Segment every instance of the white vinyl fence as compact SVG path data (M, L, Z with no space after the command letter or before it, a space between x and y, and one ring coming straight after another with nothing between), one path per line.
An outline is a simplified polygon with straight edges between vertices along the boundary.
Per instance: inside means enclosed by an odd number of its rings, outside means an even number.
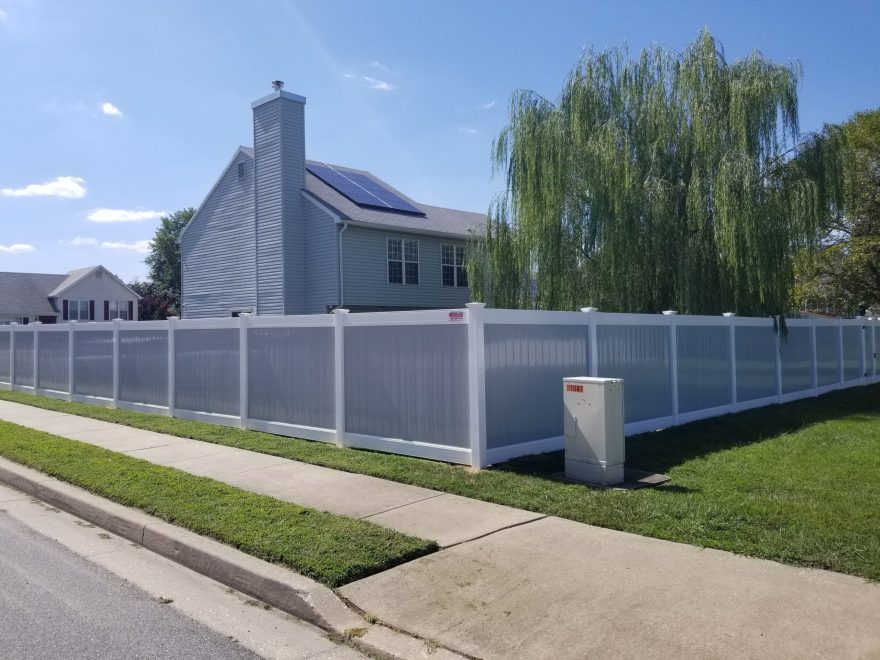
M0 388L266 431L278 434L483 467L518 456L562 448L562 377L583 375L624 378L626 433L633 434L736 411L820 394L832 390L880 381L880 319L789 320L787 337L775 333L772 320L762 318L495 310L473 302L467 309L353 314L340 310L331 315L232 318L203 320L128 321L0 326Z

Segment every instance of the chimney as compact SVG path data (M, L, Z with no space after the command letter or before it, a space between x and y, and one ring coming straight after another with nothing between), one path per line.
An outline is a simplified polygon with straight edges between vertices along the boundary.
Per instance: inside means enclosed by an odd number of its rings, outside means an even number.
M252 103L254 135L255 219L256 243L257 315L274 315L304 313L304 229L302 192L305 182L304 97L283 90L284 82L272 81L272 92Z

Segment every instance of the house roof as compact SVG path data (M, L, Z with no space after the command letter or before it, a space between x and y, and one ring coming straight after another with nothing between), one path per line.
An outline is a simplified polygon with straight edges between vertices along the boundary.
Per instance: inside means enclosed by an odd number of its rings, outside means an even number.
M101 265L94 266L73 270L68 273L63 281L50 292L46 295L50 297L57 297L59 296L96 271L101 270L134 295L141 297L117 277Z
M1 272L0 277L0 312L7 314L36 315L56 315L59 311L54 308L49 299L50 292L68 277L64 274L52 274Z
M7 314L36 315L56 315L60 312L53 300L100 268L109 276L136 296L139 295L101 265L73 270L65 274L53 274L0 272L0 313Z
M307 171L305 188L308 193L327 206L342 220L368 225L431 233L467 236L475 229L485 227L487 217L483 214L427 205L418 203L369 172L335 165L330 165L336 170L342 173L350 172L364 175L408 202L423 212L425 217L394 211L360 206L322 181L321 179ZM322 165L326 164L316 161L306 161L307 165Z

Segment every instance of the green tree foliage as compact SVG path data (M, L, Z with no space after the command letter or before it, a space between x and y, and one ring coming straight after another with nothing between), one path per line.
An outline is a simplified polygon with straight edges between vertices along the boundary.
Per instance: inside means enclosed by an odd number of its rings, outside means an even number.
M138 320L164 320L169 316L178 314L167 291L159 288L154 283L141 281L136 279L128 285L141 297L138 303Z
M880 109L856 114L842 126L849 148L849 157L846 162L844 207L829 216L821 250L802 254L798 263L799 277L795 292L795 304L802 309L850 315L872 309L880 314ZM824 141L834 137L831 129L826 129L819 141Z
M569 309L592 304L609 311L654 312L671 308L690 313L782 314L790 308L796 251L815 243L823 217L842 198L841 140L799 141L797 86L800 74L797 66L773 64L758 53L727 64L722 48L705 29L684 51L676 54L653 46L631 61L623 48L587 53L568 77L556 104L528 90L512 95L509 123L493 144L494 169L506 177L506 191L494 201L485 235L473 243L470 256L472 296L498 307Z
M150 245L150 251L144 260L148 268L148 276L152 295L168 300L175 315L180 308L181 284L181 264L179 236L196 211L192 208L186 208L160 218L160 224Z

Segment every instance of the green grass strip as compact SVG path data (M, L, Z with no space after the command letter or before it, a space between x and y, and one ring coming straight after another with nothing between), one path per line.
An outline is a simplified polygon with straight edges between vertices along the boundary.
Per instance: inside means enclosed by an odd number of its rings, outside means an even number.
M261 559L287 566L304 575L334 587L365 577L436 550L436 543L398 533L370 522L319 511L239 489L225 484L84 443L0 421L0 455L124 505L137 508L166 521L220 541Z
M522 458L477 473L461 466L364 450L342 449L326 444L203 423L56 400L19 392L0 391L0 398L159 432L265 453L321 466L388 479L606 527L805 566L818 567L880 580L880 395L880 384L833 392L826 395L715 418L627 439L627 466L670 474L672 480L667 487L628 492L600 491L551 479L551 475L564 469L562 452Z

